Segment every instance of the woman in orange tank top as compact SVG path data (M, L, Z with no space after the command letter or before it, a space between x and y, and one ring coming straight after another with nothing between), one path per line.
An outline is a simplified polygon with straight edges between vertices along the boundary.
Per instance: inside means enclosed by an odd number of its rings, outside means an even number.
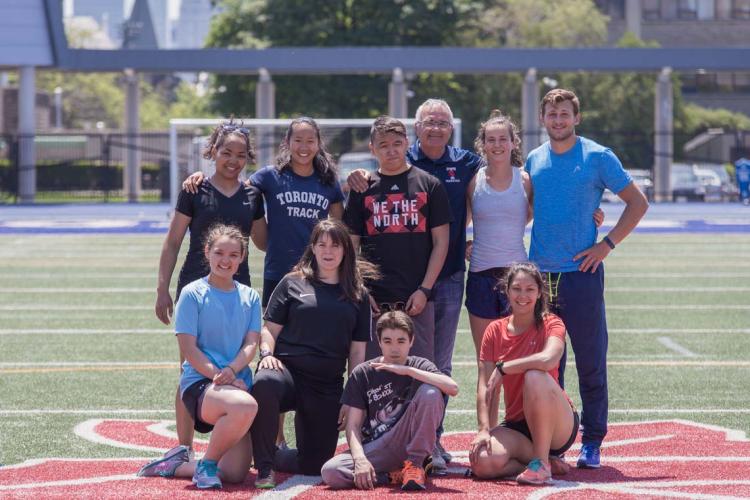
M548 484L553 474L564 474L568 468L561 456L574 442L579 426L579 417L568 397L558 384L558 365L565 348L565 327L559 317L547 311L546 288L541 274L533 263L513 264L506 276L505 287L512 315L490 323L483 336L480 354L479 380L477 394L477 411L479 430L471 445L470 459L474 476L485 479L514 476L520 484ZM489 423L489 397L502 386L506 411L503 423L491 429Z

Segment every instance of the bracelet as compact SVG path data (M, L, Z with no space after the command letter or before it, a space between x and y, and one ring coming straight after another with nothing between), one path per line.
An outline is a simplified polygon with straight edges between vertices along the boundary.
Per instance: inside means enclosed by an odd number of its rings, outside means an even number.
M237 378L237 373L234 368L230 365L227 365L227 366L232 372L235 378Z
M608 236L604 236L603 240L610 248L611 249L615 249L615 247L616 247L614 243Z
M273 354L273 352L267 349L261 349L259 352L259 357L261 360L265 358L265 357L272 356Z
M501 360L496 363L496 368L502 376L505 376L506 374L503 369L504 363L505 362Z
M420 290L426 297L428 301L431 297L432 291L432 289L428 288L425 287L420 285L418 288L419 292Z

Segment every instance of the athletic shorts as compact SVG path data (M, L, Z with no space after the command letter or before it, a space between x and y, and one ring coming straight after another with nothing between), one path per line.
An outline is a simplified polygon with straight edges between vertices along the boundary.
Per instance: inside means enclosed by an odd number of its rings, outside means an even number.
M279 283L281 281L279 280L264 279L263 283L262 298L262 304L261 304L264 310L267 306L273 291Z
M509 268L492 268L483 271L475 272L469 272L466 285L466 297L465 304L468 311L474 316L486 319L497 319L509 314L509 305L507 297L501 287L500 282L507 272Z
M212 382L209 378L204 378L194 383L187 388L182 395L182 400L189 413L193 419L194 423L194 429L199 432L206 433L212 431L214 426L205 422L200 419L200 412L205 392L208 387Z
M577 411L573 410L573 415L574 419L572 432L567 442L560 448L549 451L549 454L555 456L560 456L570 448L576 439L580 423L579 415ZM518 421L503 421L500 426L517 431L524 435L531 441L533 441L530 430L525 419Z

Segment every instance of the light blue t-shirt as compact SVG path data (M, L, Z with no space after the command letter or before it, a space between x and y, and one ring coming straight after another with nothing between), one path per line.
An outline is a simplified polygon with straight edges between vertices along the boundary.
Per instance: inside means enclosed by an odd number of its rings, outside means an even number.
M607 188L617 194L633 181L612 150L583 137L578 137L575 145L568 151L559 155L552 151L548 141L529 153L525 167L532 181L534 218L529 257L543 272L565 272L576 271L580 263L573 260L574 256L596 243L598 233L593 217L594 210L599 206L604 189Z
M248 331L260 332L261 324L261 314L260 297L256 291L235 281L235 289L231 291L224 291L210 285L207 278L202 278L188 284L183 288L176 306L175 319L175 333L197 336L197 346L218 369L224 368L235 358L241 347ZM180 379L180 390L181 394L191 385L205 377L193 368L186 359L183 365L183 372ZM245 383L249 389L252 385L252 374L248 366L237 374Z

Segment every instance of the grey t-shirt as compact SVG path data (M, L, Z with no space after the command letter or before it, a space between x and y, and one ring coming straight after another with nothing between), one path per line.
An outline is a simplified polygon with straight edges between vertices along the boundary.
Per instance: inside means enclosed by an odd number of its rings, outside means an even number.
M352 407L366 411L366 417L362 427L362 442L366 443L377 439L393 427L400 419L422 382L405 375L399 375L386 371L378 371L370 364L380 358L376 358L358 365L352 372L345 387L341 402ZM433 363L425 358L414 356L408 356L405 365L436 374L441 373Z

